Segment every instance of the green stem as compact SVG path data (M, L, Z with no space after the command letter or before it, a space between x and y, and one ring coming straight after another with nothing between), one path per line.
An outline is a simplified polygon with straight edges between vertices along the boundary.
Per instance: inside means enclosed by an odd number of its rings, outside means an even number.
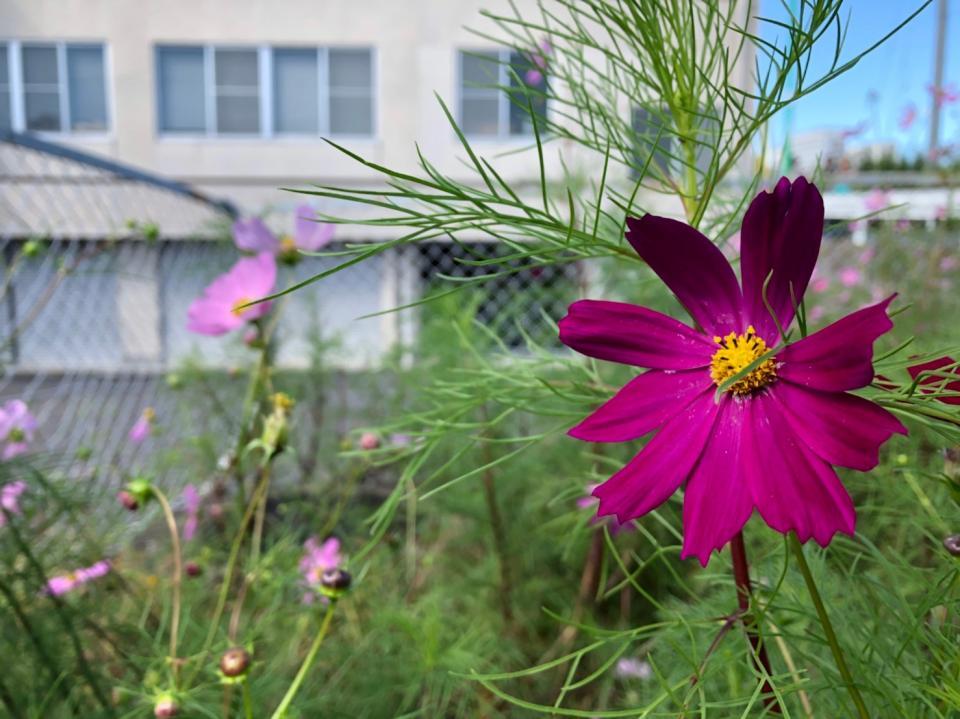
M253 709L252 699L249 686L249 680L245 680L243 683L243 687L242 691L243 695L243 701L246 719L253 719L254 716Z
M323 620L317 635L306 657L297 674L277 708L271 716L271 719L283 719L296 694L315 660L324 639L329 629L336 604L335 600L330 600Z
M177 650L181 604L182 555L177 524L170 504L165 495L154 486L153 493L161 505L171 540L174 566L172 580L172 605L169 646L169 657L175 686L178 677Z
M870 715L847 664L835 632L828 616L823 602L804 554L802 546L795 533L791 532L789 536L790 544L804 578L807 588L816 610L822 627L834 658L835 662L860 719L870 719Z

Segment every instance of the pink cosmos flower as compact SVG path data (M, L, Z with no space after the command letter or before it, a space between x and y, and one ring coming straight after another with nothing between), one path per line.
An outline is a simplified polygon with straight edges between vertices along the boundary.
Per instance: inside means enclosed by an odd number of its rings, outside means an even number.
M628 442L657 431L637 456L592 493L600 499L599 515L615 515L622 523L641 516L663 503L685 482L682 557L696 556L702 564L739 532L755 510L775 531L795 531L802 542L814 539L824 547L838 531L853 534L856 512L832 465L866 471L878 464L879 446L893 434L908 430L888 411L848 392L865 386L873 380L873 342L893 326L886 311L893 297L844 317L805 338L784 345L778 328L790 327L796 302L801 302L819 253L824 219L823 200L817 188L801 177L792 183L782 177L771 194L764 191L753 200L741 224L741 284L719 249L697 230L675 220L650 215L628 219L627 240L691 314L698 330L651 309L619 302L584 300L573 303L560 323L561 342L590 357L649 368L568 433L588 442Z
M221 335L243 326L246 322L260 318L269 311L271 303L266 301L244 309L243 305L273 292L276 279L276 264L273 255L264 252L252 257L242 258L226 273L215 279L191 305L188 311L188 330L201 334L214 336Z
M0 490L0 507L4 511L0 511L0 527L4 526L7 520L7 514L20 514L21 510L19 506L19 497L23 494L27 487L26 483L18 480L4 485Z
M373 450L379 448L380 442L378 435L372 432L364 432L359 439L359 445L362 450Z
M933 97L936 107L940 107L957 102L960 98L960 92L954 84L950 83L939 87L930 83L927 88Z
M897 220L895 224L895 229L899 232L905 232L911 229L911 224L910 220L902 218Z
M614 675L619 678L624 679L634 679L647 680L653 677L653 671L651 665L646 661L635 658L620 658L616 663L614 669Z
M192 540L198 528L201 499L199 493L194 485L190 484L183 489L182 497L185 511L187 516L182 529L182 534L184 542Z
M858 285L862 279L862 274L857 268L850 266L841 269L839 276L839 280L844 287L850 288Z
M0 439L3 443L2 458L7 460L23 454L29 449L29 443L32 442L38 425L34 416L30 413L26 403L19 399L15 399L5 402L0 409Z
M875 187L865 198L864 204L869 213L877 212L889 206L890 202L889 193L886 191Z
M278 256L295 255L297 251L311 252L320 250L332 240L336 226L330 223L319 222L314 219L316 212L308 205L304 204L297 207L294 214L294 228L293 235L279 237L272 232L261 219L256 217L237 221L233 227L234 241L239 250L255 253L265 252Z
M47 593L54 596L60 596L75 589L80 586L108 574L111 569L110 561L102 560L86 568L81 568L67 574L55 576L49 579L46 586Z
M917 116L917 109L915 105L911 103L904 107L901 112L900 116L898 120L898 125L901 130L908 130L913 124Z
M829 288L830 284L829 278L825 277L816 277L811 280L810 287L811 291L818 293L825 292Z
M956 270L960 265L960 259L952 256L946 256L941 259L938 266L941 272L947 273Z
M960 368L955 360L947 355L936 359L914 365L908 367L909 374L915 380L922 376L917 385L923 393L931 391L923 388L924 385L931 386L938 390L957 394L937 397L938 400L944 403L954 405L960 405ZM950 380L946 375L958 376L958 380Z
M604 519L598 516L593 516L590 521L591 524L597 524L602 522L606 519L609 530L611 534L617 534L622 531L630 531L633 527L631 521L623 524L614 516L608 517ZM589 508L594 508L599 504L599 500L591 494L600 484L592 483L587 485L586 490L587 494L577 499L577 506L582 509Z
M340 541L333 536L320 544L316 537L310 537L304 544L305 552L299 563L299 568L304 581L308 589L303 598L304 603L313 603L315 596L312 589L318 586L325 571L338 568L343 559L340 553Z
M128 440L134 444L140 444L148 438L151 433L153 422L155 418L155 411L151 408L147 407L143 411L130 430L128 434Z

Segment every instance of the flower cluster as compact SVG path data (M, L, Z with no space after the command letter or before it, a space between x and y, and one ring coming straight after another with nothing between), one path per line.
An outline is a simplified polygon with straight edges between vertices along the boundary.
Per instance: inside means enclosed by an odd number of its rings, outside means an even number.
M309 604L314 602L316 598L316 592L320 587L325 572L338 569L342 561L342 557L340 553L340 541L334 537L329 538L321 544L316 537L310 537L304 544L304 554L300 560L299 567L304 583L308 587L303 599L304 603Z
M36 419L30 412L25 402L19 399L15 399L5 402L0 409L0 441L2 448L0 455L5 461L23 454L29 449L29 445L33 440L38 425Z

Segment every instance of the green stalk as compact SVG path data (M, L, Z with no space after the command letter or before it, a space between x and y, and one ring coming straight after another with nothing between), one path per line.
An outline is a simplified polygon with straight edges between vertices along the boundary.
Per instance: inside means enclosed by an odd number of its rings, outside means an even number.
M330 627L336 601L331 599L317 635L306 657L297 674L277 708L271 716L271 719L282 719L286 716L286 712L315 660L324 639Z
M171 539L174 569L172 579L172 604L169 649L169 656L174 683L176 685L178 673L177 656L177 649L181 608L182 555L177 524L170 504L163 492L154 487L152 491L161 506Z
M802 546L795 533L791 532L789 536L790 544L804 578L807 588L816 610L822 627L834 658L836 665L860 719L870 719L870 715L847 664L844 655L805 557Z
M249 686L249 680L245 680L243 683L243 688L242 690L245 715L245 719L253 719L254 717L252 699Z

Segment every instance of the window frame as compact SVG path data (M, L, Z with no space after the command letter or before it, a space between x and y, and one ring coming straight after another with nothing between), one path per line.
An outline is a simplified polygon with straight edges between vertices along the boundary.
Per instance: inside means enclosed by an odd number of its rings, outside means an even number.
M114 133L114 112L112 78L112 60L111 49L108 43L100 40L80 40L18 39L0 38L0 43L7 55L7 85L10 98L10 127L13 132L29 132L42 137L60 138L65 137L81 139L109 139ZM71 116L68 63L68 52L69 48L96 48L101 51L104 95L104 112L105 128L96 130L78 130L71 127ZM57 87L60 127L56 130L30 130L26 123L26 83L24 74L23 49L30 47L49 47L54 49L57 66Z
M379 56L375 46L346 45L324 46L293 43L263 44L162 42L154 44L155 135L162 140L192 140L203 139L215 141L274 140L322 141L326 137L348 140L374 140L378 138ZM259 102L258 107L260 131L255 133L221 133L217 129L215 54L219 50L256 50L258 59ZM203 57L203 80L205 123L205 131L173 131L164 129L162 123L163 100L160 79L160 54L163 49L202 49ZM318 127L317 132L278 131L275 102L275 73L274 52L284 50L306 50L315 51L317 66ZM330 127L329 52L343 49L369 52L371 69L370 86L371 106L370 133L332 133Z
M456 47L456 102L458 126L471 141L504 142L526 142L535 137L534 133L511 133L511 95L503 89L511 84L510 70L512 54L519 52L517 48L501 47ZM464 83L463 62L466 55L495 54L498 66L497 87L498 99L497 134L486 134L470 133L463 129L463 102L465 98L465 90L482 88L467 88ZM549 113L549 103L544 104L544 114ZM546 128L540 128L541 137L546 134ZM495 88L485 88L491 90Z

